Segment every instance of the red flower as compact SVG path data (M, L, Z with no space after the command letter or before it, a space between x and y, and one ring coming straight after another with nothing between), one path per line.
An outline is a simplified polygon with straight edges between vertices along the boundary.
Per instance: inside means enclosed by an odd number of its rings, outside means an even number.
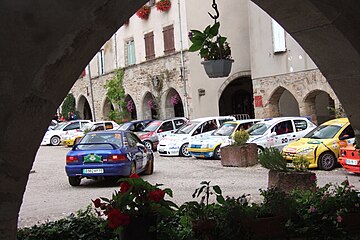
M135 174L132 174L131 173L130 178L140 178L138 174L134 173Z
M159 202L160 201L164 198L165 194L166 193L162 190L160 189L156 189L158 190L155 190L149 193L148 198L149 196L149 199L155 202Z
M311 175L310 177L310 181L315 182L317 179L316 175Z
M120 192L123 193L127 192L130 188L132 186L127 182L121 182L120 187Z
M169 0L161 0L157 2L156 5L157 10L161 11L165 11L164 12L169 10L171 6L171 1Z
M148 19L150 12L151 11L149 6L144 5L144 6L139 9L136 13L137 16L142 19Z
M101 204L101 202L99 198L98 198L94 200L92 200L92 201L95 207L95 208L99 208Z
M122 213L117 209L111 209L108 213L108 219L107 217L108 222L108 226L113 229L115 229L119 227L120 226L125 226L129 224L130 222L130 216Z

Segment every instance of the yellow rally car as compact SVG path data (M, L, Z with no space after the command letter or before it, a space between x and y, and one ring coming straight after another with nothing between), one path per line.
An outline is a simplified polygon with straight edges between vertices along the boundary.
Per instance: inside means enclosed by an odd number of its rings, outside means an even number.
M330 170L334 168L340 153L340 147L344 147L350 144L353 144L355 139L355 134L347 118L341 118L335 119L326 122L317 127L299 140L289 144L283 149L282 153L286 160L291 161L294 157L303 156L310 161L309 168L319 168L325 170Z

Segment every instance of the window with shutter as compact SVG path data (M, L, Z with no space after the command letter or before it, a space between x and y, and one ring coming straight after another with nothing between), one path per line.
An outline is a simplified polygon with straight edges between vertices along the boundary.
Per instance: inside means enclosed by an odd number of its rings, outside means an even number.
M165 55L170 54L175 52L174 41L174 29L173 25L170 25L163 28L164 46L164 51Z
M144 35L145 42L145 49L146 57L145 55L146 60L150 60L155 58L154 43L154 37L153 32L151 32Z
M283 28L273 19L272 18L272 23L273 41L273 47L274 53L279 53L284 52L286 51L285 32Z
M135 48L134 41L132 38L125 43L126 45L125 49L126 65L134 65L136 63L135 54Z

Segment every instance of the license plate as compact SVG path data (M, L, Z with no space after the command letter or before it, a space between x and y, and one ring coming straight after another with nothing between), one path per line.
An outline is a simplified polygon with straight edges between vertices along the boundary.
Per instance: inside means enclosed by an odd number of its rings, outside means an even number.
M85 174L94 173L104 173L104 169L83 169L83 173Z
M346 164L351 165L357 165L358 163L358 161L356 160L346 159Z

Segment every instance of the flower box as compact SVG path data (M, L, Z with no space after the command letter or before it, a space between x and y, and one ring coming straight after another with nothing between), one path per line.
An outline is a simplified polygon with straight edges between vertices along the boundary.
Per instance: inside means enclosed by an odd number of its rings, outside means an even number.
M145 20L148 19L149 16L151 11L150 7L146 5L145 5L139 9L136 13L136 15L140 18Z
M231 167L247 167L255 165L258 163L257 158L258 160L257 151L257 145L253 143L249 143L241 146L231 146L233 145L222 147L221 150L221 162L222 166Z
M201 64L203 64L205 71L209 78L217 78L230 76L229 75L231 71L232 65L232 63L235 61L231 59L219 59L217 60L209 60L201 62Z
M297 189L306 191L307 190L315 190L316 184L316 174L312 172L292 171L288 171L270 170L268 174L268 187L276 187L283 191L289 194L292 190Z
M157 2L156 1L156 6L157 10L164 12L168 11L171 7L171 1L169 0L161 0Z

